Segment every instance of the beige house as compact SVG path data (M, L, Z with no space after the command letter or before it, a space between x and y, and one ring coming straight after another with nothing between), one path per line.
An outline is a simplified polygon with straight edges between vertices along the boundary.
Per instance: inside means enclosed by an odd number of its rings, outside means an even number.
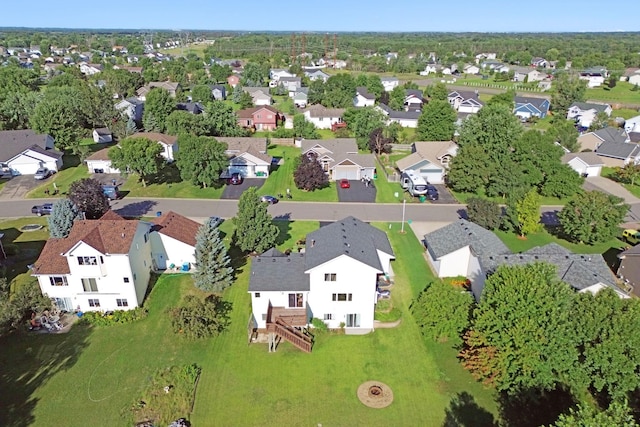
M412 170L422 177L430 184L443 184L450 160L456 155L458 148L457 144L452 141L417 141L412 146L413 153L397 161L395 166L402 172Z

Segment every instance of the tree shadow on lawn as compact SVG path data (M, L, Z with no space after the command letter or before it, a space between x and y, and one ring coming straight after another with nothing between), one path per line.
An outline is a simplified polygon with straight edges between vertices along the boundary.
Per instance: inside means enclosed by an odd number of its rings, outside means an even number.
M88 338L91 332L89 326L75 324L67 334L44 334L19 332L0 339L0 364L2 371L0 378L0 408L0 425L7 427L19 427L32 424L35 420L33 412L40 399L33 397L34 392L46 383L49 379L62 372L69 370L77 361L79 356L88 344ZM65 390L57 390L57 393L64 394Z
M45 240L29 241L14 241L24 233L14 227L1 230L4 234L3 241L5 252L7 256L6 259L0 259L0 273L10 282L18 276L29 271L28 266L36 261L46 242Z
M492 414L485 409L479 406L475 401L473 396L467 392L460 392L453 396L450 402L449 407L445 409L445 419L442 425L444 427L497 427L498 425Z
M276 245L278 246L283 244L288 241L291 237L291 225L290 221L278 218L278 219L271 222L278 227L279 233L276 239Z
M560 387L553 390L547 391L536 389L527 389L519 391L513 394L501 393L498 399L500 410L500 418L502 423L507 426L530 427L537 427L543 425L550 425L556 421L559 415L568 411L568 409L576 404L575 400L570 392Z
M183 182L180 176L180 172L175 162L163 165L156 174L149 175L146 180L146 184L170 184Z

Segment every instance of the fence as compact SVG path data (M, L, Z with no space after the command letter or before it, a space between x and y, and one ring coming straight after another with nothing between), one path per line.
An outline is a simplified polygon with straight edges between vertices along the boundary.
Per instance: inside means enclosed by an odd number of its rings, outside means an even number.
M412 149L412 144L390 144L393 151L411 151Z
M542 89L537 87L535 88L527 86L519 85L508 86L495 83L490 83L468 82L463 82L464 86L468 86L483 87L487 88L496 89L507 90L512 88L516 90L522 91L539 92L543 92L547 89Z

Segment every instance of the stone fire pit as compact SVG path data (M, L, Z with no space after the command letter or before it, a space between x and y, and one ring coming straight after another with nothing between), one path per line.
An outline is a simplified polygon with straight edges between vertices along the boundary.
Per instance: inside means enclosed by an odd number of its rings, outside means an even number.
M389 406L393 400L393 391L385 384L378 381L368 381L358 386L357 395L360 401L367 406L373 408L383 408Z

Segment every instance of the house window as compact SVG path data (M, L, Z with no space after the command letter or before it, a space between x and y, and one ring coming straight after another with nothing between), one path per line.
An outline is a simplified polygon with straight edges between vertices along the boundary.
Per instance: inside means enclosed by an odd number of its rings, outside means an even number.
M258 113L256 116L256 119L260 119L261 117L260 113L259 115Z
M84 292L98 292L97 284L95 278L83 278L81 279L83 286Z
M260 298L260 294L261 293L257 292L255 294L254 292L254 297L256 298Z
M117 306L120 307L128 307L128 303L127 299L116 299Z
M301 293L290 293L289 295L288 293L289 308L299 308L303 307L303 294Z
M265 313L266 314L262 314L262 320L265 321L267 320L267 314Z
M124 277L123 279L124 283L129 283L130 281L129 277Z
M68 286L68 284L66 276L51 276L50 279L51 286Z
M99 299L89 299L88 302L90 307L94 307L99 308L100 306L100 304Z
M332 320L333 318L332 314L328 313L329 314L324 314L323 320L324 318L325 322L327 320Z
M352 294L350 293L336 293L332 294L332 301L352 301Z
M346 326L349 327L360 327L360 314L347 314L346 317Z
M80 265L97 265L97 258L94 256L79 256L81 257L77 257L78 263Z
M337 277L336 273L325 273L324 277L324 281L331 281L335 282L337 278Z
M147 243L148 241L148 233L145 233L144 236L144 242Z

